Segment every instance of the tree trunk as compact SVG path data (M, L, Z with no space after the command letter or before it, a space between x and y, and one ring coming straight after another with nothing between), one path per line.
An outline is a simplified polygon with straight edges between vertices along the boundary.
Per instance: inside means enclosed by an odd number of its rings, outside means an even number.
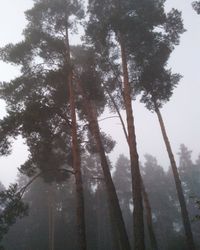
M177 193L181 209L182 218L188 246L188 250L195 250L195 246L194 242L188 213L182 187L181 182L178 171L174 156L172 151L170 143L168 138L163 120L159 109L157 108L156 107L155 111L157 115L161 129L163 137L167 151L170 161L174 177Z
M79 249L82 250L87 250L86 237L85 221L84 202L83 186L82 179L81 166L81 162L79 146L77 135L77 130L76 111L74 98L73 79L73 74L71 62L70 57L70 49L68 35L68 29L66 29L66 43L67 59L68 63L71 68L68 77L68 83L69 95L71 123L72 144L73 166L75 174L76 192L76 209L77 221L78 239Z
M153 227L152 217L152 213L150 203L149 201L147 192L146 192L144 184L142 178L141 180L142 188L142 192L144 204L146 215L147 229L148 227L149 236L151 245L151 249L154 250L158 250L157 240L156 239L155 233Z
M105 90L109 96L109 97L111 100L117 113L121 123L124 134L126 138L128 145L129 143L128 135L127 133L125 125L120 112L118 107L112 95L109 90L108 90L104 84L103 85Z
M144 204L146 215L146 219L151 245L152 250L158 250L158 247L156 238L155 233L153 227L152 217L152 213L150 204L147 192L146 192L144 183L142 178L141 176L142 193ZM106 87L105 85L104 87L112 102L119 117L124 133L126 140L129 145L128 136L124 122L121 115L118 107L113 97L109 91Z
M54 236L55 238L54 229L55 223L54 223L55 218L54 211L54 193L53 184L50 184L50 186L48 190L48 201L49 215L48 213L49 217L49 221L48 219L49 223L49 250L54 250Z
M143 210L141 179L140 174L139 163L139 159L137 151L136 135L135 134L134 119L133 115L132 106L131 90L129 82L128 69L124 42L122 34L119 34L119 43L121 51L122 66L123 72L123 79L124 97L124 101L126 112L127 124L128 134L129 148L131 164L132 184L133 199L134 207L133 215L134 239L134 250L145 250L144 233Z
M79 89L81 94L83 98L83 106L84 104L86 114L88 119L91 132L94 137L98 151L100 156L101 164L104 176L107 191L109 208L111 220L115 223L115 225L117 236L116 238L118 239L120 247L121 250L129 250L131 249L123 218L116 191L115 187L113 183L110 171L108 162L106 156L103 144L102 143L99 126L97 121L96 108L92 102L88 99L82 87L80 82L78 80Z

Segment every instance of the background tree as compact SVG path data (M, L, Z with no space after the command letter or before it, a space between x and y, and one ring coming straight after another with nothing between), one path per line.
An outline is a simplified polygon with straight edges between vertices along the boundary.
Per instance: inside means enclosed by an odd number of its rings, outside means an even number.
M183 236L183 229L180 211L176 196L173 179L173 175L171 169L166 172L157 162L155 157L146 154L144 166L141 167L143 179L145 184L152 207L153 223L157 236L158 246L160 250L181 250L186 249L185 240ZM113 240L112 225L109 214L106 188L100 161L98 154L93 154L85 153L82 157L83 180L84 186L85 207L88 245L89 250L97 249L100 250L114 250L118 249ZM42 178L38 178L27 188L23 198L25 203L29 204L29 215L18 220L12 226L2 242L6 249L11 250L20 249L25 250L30 249L35 249L42 250L49 247L49 216L48 212L49 202L49 193L52 192L50 184L44 182ZM61 184L54 184L54 237L55 249L65 250L66 248L74 250L78 250L76 230L75 194L74 179L74 175ZM114 179L127 230L131 239L133 230L131 216L132 203L131 196L131 176L129 167L130 163L128 159L122 154L116 164L116 169L112 169ZM188 192L189 188L187 184L186 193L188 205L189 213L193 215L194 209L194 199L189 197L193 192ZM194 221L192 225L196 242L198 247L199 241L199 221ZM24 186L28 179L21 176L17 182L19 187ZM191 176L185 171L180 173L184 183L188 183L187 178ZM146 243L147 249L151 249L149 238L147 232ZM195 182L195 190L199 190L199 183ZM187 171L193 170L190 165ZM198 169L199 166L192 162ZM124 178L120 178L121 174Z
M192 229L194 236L195 241L196 240L197 244L199 244L198 240L199 230L199 223L194 221L194 218L199 214L198 205L199 192L200 180L200 169L199 158L197 159L195 163L193 163L192 158L192 151L187 148L184 144L180 144L179 159L179 167L180 177L183 184L183 188L186 199L187 205L189 212L190 217L192 221Z
M180 221L180 215L177 208L176 197L174 190L173 183L171 185L171 180L169 176L165 172L162 167L158 165L157 160L153 156L149 155L145 155L145 160L143 171L143 177L147 192L148 192L149 198L152 205L152 210L154 226L156 233L158 241L158 249L176 249L177 246L172 248L171 245L174 240L178 241L175 231L175 225L179 225ZM179 246L184 249L184 243ZM178 246L180 242L177 244Z
M40 249L38 250L47 249L51 249L51 241L49 241L49 234L51 231L50 224L49 203L49 199L52 194L52 188L50 183L45 183L42 178L39 178L27 189L23 200L25 203L29 204L29 215L21 219L18 219L15 225L11 227L3 242L6 249ZM75 222L76 221L75 206L75 202L74 195L75 197L74 182L74 177L66 182L58 185L54 185L54 210L53 214L54 218L54 248L65 249L67 247L71 249L79 249L75 243L76 241L77 243ZM18 182L19 186L22 179L20 178Z
M117 190L117 194L119 198L120 204L124 218L127 230L130 239L133 239L132 235L132 230L133 230L131 217L132 212L131 209L133 205L132 203L131 186L131 179L130 166L130 162L123 154L119 155L118 159L115 165L115 171L113 175L113 180L115 184Z
M200 14L200 1L194 1L192 4L192 6L197 13L198 14Z

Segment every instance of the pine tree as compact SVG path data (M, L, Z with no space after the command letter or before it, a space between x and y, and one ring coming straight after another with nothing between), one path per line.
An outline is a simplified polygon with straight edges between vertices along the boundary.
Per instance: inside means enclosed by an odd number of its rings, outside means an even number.
M180 149L178 153L179 157L179 170L180 176L183 186L184 193L187 204L187 206L190 216L191 219L193 219L199 214L198 207L200 180L200 176L199 159L194 163L192 160L192 151L187 148L184 144L180 144ZM199 224L196 222L191 223L194 238L199 244L198 238L199 232Z
M146 214L146 218L148 229L152 249L158 250L157 242L153 226L152 218L152 214L151 207L149 200L142 177L141 176L142 193L144 205L144 207ZM111 103L114 107L114 109L117 113L121 123L127 143L129 143L128 141L128 137L125 125L120 112L119 108L115 99L107 88L104 86L109 97L111 101Z
M144 16L140 17L141 8L145 7L147 4L149 8L149 1L142 2L122 1L104 1L103 2L93 1L89 1L89 8L90 18L87 31L89 41L93 44L98 52L102 57L102 63L106 63L106 59L108 66L111 59L115 58L115 63L119 59L121 63L118 68L122 70L121 75L122 76L121 89L123 89L123 97L124 106L126 111L127 119L128 136L131 162L133 198L134 206L133 218L134 224L134 233L135 237L134 239L135 249L145 249L144 242L143 208L142 200L139 164L136 142L136 137L135 133L134 120L132 109L132 89L130 85L130 75L128 71L129 57L130 59L129 48L131 47L138 46L141 41L141 36L144 32L144 21ZM134 40L131 40L131 34L135 34ZM154 3L150 2L150 7L152 7ZM107 70L108 73L109 66Z
M133 185L134 215L135 248L144 249L144 241L142 197L141 193L142 187L140 179L139 163L136 144L136 140L134 124L134 118L132 110L132 97L143 89L145 91L148 87L150 81L149 77L153 77L157 69L152 67L154 67L153 57L157 63L155 55L161 53L165 56L168 56L168 52L172 50L172 45L178 43L179 34L184 31L180 18L180 13L174 9L165 15L164 6L164 1L126 1L114 0L112 1L104 1L100 3L97 1L90 1L89 8L90 18L87 29L88 39L94 46L99 55L102 57L101 66L106 73L107 82L112 91L115 89L115 93L119 96L121 91L122 107L126 109L128 134L132 173ZM108 82L113 75L116 77L115 86L113 81ZM136 85L137 80L141 86L139 91ZM160 84L154 85L155 93ZM144 77L143 71L150 73L145 75L145 80ZM157 57L159 62L161 57ZM160 64L156 63L157 68ZM147 98L144 94L143 99ZM141 82L139 80L143 76Z
M171 73L172 70L166 69L167 61L175 45L179 44L179 40L180 36L185 30L184 30L181 18L181 13L173 9L167 16L163 28L167 34L163 36L160 32L154 33L155 37L150 47L146 46L146 61L141 62L144 58L140 61L138 59L138 67L143 67L138 80L138 87L136 83L136 88L139 92L141 91L142 95L141 100L146 106L150 110L155 111L158 118L161 129L162 134L165 144L172 168L177 191L178 197L180 204L182 213L182 217L185 230L186 237L187 239L188 249L195 249L192 232L185 200L181 183L177 167L170 143L167 134L163 119L160 110L164 103L168 101L172 94L174 89L178 83L181 75Z
M150 201L152 206L153 222L158 242L158 249L186 249L185 244L184 237L182 237L181 232L182 227L181 222L181 217L178 206L176 194L173 181L171 178L171 170L166 173L162 167L157 162L156 158L146 153L144 165L142 169L144 183L149 196Z
M99 126L97 119L98 115L98 111L101 112L105 102L103 89L101 87L101 78L99 74L96 70L95 57L92 58L92 50L83 50L82 54L86 53L83 58L87 63L83 62L79 67L79 77L75 80L77 80L77 86L82 99L84 114L89 124L89 131L91 135L94 140L96 146L96 150L99 154L103 172L108 198L110 217L116 232L116 238L121 249L130 249L129 241L125 226L120 207L115 188L113 183L108 161L106 155L105 144ZM79 57L79 64L81 60L81 57Z
M192 6L197 13L198 14L200 14L200 1L194 1L193 3L192 1Z
M72 16L77 20L83 17L83 9L80 1L51 0L51 1L40 0L35 2L33 8L26 12L28 23L27 27L24 31L24 41L14 45L10 44L1 50L1 57L5 62L9 62L21 66L21 76L8 83L3 83L1 87L1 97L6 101L8 108L8 115L1 123L2 150L4 150L3 154L9 153L10 144L9 139L18 135L22 135L26 141L30 151L30 156L28 160L21 168L21 172L31 176L40 169L43 173L43 177L48 181L64 179L68 176L68 169L65 167L73 166L75 171L77 194L77 218L80 249L86 249L86 244L84 214L83 194L80 165L80 153L78 147L78 142L75 115L75 110L72 81L72 65L70 59L70 50L68 36L69 29L73 29L74 23ZM72 128L72 153L70 145L70 131ZM69 117L68 112L72 114Z

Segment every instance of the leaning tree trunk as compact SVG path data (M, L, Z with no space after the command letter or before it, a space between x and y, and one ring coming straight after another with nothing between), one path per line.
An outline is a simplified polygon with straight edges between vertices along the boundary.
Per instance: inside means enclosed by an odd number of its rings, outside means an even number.
M155 111L157 115L161 129L163 137L167 151L170 161L174 177L177 193L181 209L182 218L188 246L188 250L195 250L195 246L192 233L191 226L187 209L186 202L184 196L180 178L175 160L171 147L166 131L163 119L159 109L155 107Z
M85 221L84 202L83 185L82 181L81 164L80 152L77 133L77 128L76 113L74 92L73 83L73 74L70 56L70 50L68 34L68 30L66 27L66 44L67 60L69 67L71 67L68 74L68 81L69 97L71 117L71 124L72 144L73 166L75 174L76 190L76 211L77 221L78 239L79 249L82 250L87 250L86 237Z
M152 250L158 250L158 247L156 238L155 233L153 227L152 217L152 213L150 204L147 192L146 193L145 187L141 176L142 193L144 204L146 215L146 220L149 234L151 245ZM114 99L110 93L106 88L105 86L104 86L115 108L118 115L124 132L127 142L128 143L129 143L128 139L128 135L126 130L125 125L119 110L117 105Z
M158 246L154 230L153 226L152 215L151 207L148 196L147 192L146 192L144 183L142 178L141 176L142 193L144 205L145 210L146 214L146 221L148 229L151 246L152 250L158 250ZM115 101L115 100L108 89L104 85L105 90L109 96L114 106L120 120L123 130L124 134L128 144L129 144L128 136L124 122L118 107Z
M91 103L91 100L88 99L82 87L80 82L78 81L77 83L83 100L83 104L85 108L85 112L87 116L89 123L90 130L95 140L97 149L99 153L100 157L101 164L104 176L108 197L108 201L111 221L113 221L115 224L116 237L118 240L119 245L121 250L129 250L131 249L123 218L116 191L111 175L109 167L101 137L99 126L97 121L96 108L94 103Z
M134 244L134 250L145 250L144 231L143 213L142 192L140 173L139 164L139 159L137 151L137 147L133 115L132 106L131 90L129 80L127 61L126 55L125 46L122 34L119 34L119 43L121 51L122 66L123 74L124 102L125 106L127 123L129 147L130 157L131 163L132 185L133 198L134 208L133 214Z

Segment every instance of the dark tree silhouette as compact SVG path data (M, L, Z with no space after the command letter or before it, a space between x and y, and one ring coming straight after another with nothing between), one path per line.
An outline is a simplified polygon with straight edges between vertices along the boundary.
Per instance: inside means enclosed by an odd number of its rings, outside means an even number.
M192 6L197 13L198 14L200 14L200 1L194 1L192 4Z

